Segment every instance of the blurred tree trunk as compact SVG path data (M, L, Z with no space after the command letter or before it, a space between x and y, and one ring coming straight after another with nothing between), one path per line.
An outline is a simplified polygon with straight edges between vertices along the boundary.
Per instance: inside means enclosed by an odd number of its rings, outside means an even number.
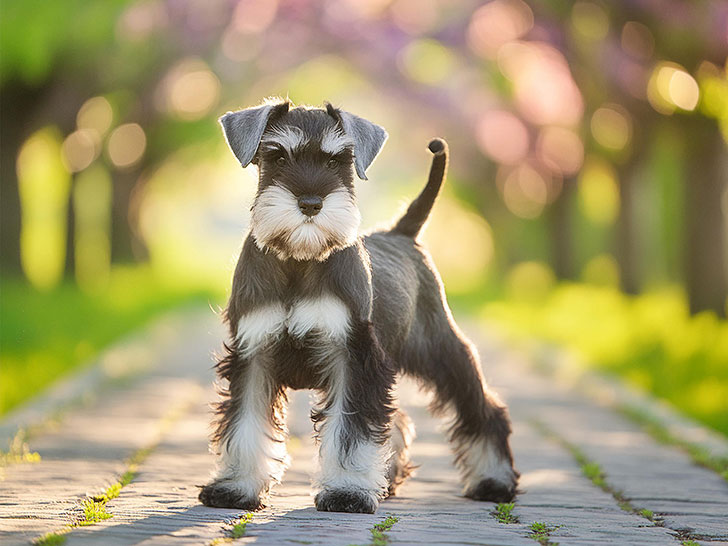
M112 211L111 246L111 263L127 263L146 260L148 256L148 251L145 243L138 234L137 227L132 224L131 215L133 205L132 200L134 189L140 174L140 169L136 168L129 170L117 170L112 172L113 194Z
M715 121L698 116L691 116L684 121L686 140L686 170L685 175L686 197L685 201L686 213L685 275L691 314L706 310L715 311L721 318L726 316L726 299L728 295L728 281L726 277L725 253L726 235L722 204L726 187L724 167L726 153L725 144Z
M640 271L636 241L634 201L634 186L638 181L638 172L639 165L637 160L638 154L633 152L628 161L618 170L619 184L619 211L616 228L616 257L620 273L620 288L625 294L635 295L639 293L641 288Z
M71 176L69 188L68 200L67 204L66 247L64 275L67 279L73 281L75 272L75 251L76 229L74 202L74 195L75 177Z
M30 88L18 83L4 85L0 91L0 259L0 269L4 275L20 275L22 271L20 249L21 213L18 182L16 168L16 160L22 144L32 131L30 120L33 118L34 105L43 93L43 89Z
M572 251L572 228L570 212L573 195L577 182L576 177L565 178L561 193L551 205L548 212L548 221L550 229L552 253L552 267L557 278L561 280L574 279L574 269Z

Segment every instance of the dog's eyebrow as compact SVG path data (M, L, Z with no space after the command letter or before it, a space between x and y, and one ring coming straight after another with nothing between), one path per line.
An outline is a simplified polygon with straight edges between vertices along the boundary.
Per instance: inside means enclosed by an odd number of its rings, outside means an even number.
M264 148L271 148L277 146L283 147L290 154L305 143L305 137L303 131L297 127L274 127L262 137L261 144Z
M353 139L338 129L336 128L330 128L325 131L322 137L320 147L323 152L331 154L336 154L349 147L353 147L354 143Z

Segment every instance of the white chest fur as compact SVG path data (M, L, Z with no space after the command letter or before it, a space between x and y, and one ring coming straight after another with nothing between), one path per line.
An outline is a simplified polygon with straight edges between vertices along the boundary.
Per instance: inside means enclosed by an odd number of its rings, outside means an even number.
M318 298L300 300L287 307L280 303L270 304L252 311L242 316L237 324L237 338L245 356L249 356L259 349L285 333L296 338L302 338L309 333L315 333L340 342L345 340L350 328L350 310L337 296L325 295Z

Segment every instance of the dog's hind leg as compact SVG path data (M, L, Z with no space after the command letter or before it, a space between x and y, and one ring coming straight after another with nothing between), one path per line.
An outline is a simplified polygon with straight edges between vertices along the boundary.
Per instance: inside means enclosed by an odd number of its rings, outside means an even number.
M264 350L247 358L239 350L227 348L227 354L218 364L218 374L229 381L229 387L222 392L223 400L218 405L219 417L213 443L219 455L219 464L214 480L202 488L199 498L206 506L252 510L261 509L272 484L279 482L288 464L285 441L287 434L285 423L286 397L284 390L274 382L269 371L271 367L269 357Z
M410 454L409 449L415 436L415 428L413 422L409 417L402 409L398 408L393 415L390 434L390 445L392 453L388 462L388 469L387 473L388 483L388 495L396 495L398 489L406 479L412 474L414 467L410 461Z
M450 322L450 327L440 332L430 345L430 358L413 372L436 392L432 408L436 414L455 414L447 434L454 452L456 464L460 472L464 495L477 500L504 502L512 500L515 495L519 473L513 468L513 459L508 439L511 431L507 408L487 387L481 375L477 353L454 324Z

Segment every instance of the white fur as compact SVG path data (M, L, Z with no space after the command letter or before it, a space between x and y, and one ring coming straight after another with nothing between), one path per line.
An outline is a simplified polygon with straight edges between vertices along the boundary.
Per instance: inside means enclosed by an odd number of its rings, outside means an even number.
M252 209L252 234L259 248L265 249L268 243L276 238L283 237L286 242L286 250L277 249L278 256L282 259L290 257L297 260L325 260L335 248L342 248L354 242L361 219L360 213L348 191L342 188L329 193L323 200L322 210L315 216L310 217L303 214L298 207L298 200L293 193L279 185L275 184L264 189L257 198ZM335 246L331 247L331 241L335 242Z
M291 309L288 322L288 331L292 336L300 338L305 336L308 332L314 331L339 342L344 342L349 332L350 326L349 320L350 313L348 308L338 297L327 295L316 299L308 299L297 302Z
M320 147L322 151L331 154L336 154L342 151L348 147L354 147L354 141L349 136L335 128L330 128L323 133Z
M333 351L327 365L333 387L328 396L333 398L333 404L327 412L319 434L318 470L314 479L314 487L320 490L356 490L369 495L375 504L385 496L388 485L386 475L387 462L391 457L390 446L381 446L369 441L359 441L346 456L342 442L342 432L346 425L345 413L346 379L346 363L343 349ZM324 400L319 400L319 404L323 405Z
M467 493L474 490L483 479L490 478L508 486L512 485L516 479L510 463L506 458L501 457L493 444L485 438L480 438L468 445L458 465L463 483L463 491Z
M282 127L277 127L266 133L261 141L262 147L270 147L276 144L281 145L290 155L305 143L305 136L303 132L300 128L291 126L286 126Z
M281 303L278 303L257 309L242 316L239 321L237 327L237 339L244 356L248 357L268 343L272 339L284 330L287 318L287 313L284 307Z
M252 499L267 494L271 485L279 483L289 463L285 442L287 431L278 429L270 423L271 400L271 383L264 370L266 364L262 356L256 356L251 360L246 377L241 407L232 432L228 441L222 444L220 467L216 478L232 481L242 494ZM286 415L278 415L278 420L283 423Z

